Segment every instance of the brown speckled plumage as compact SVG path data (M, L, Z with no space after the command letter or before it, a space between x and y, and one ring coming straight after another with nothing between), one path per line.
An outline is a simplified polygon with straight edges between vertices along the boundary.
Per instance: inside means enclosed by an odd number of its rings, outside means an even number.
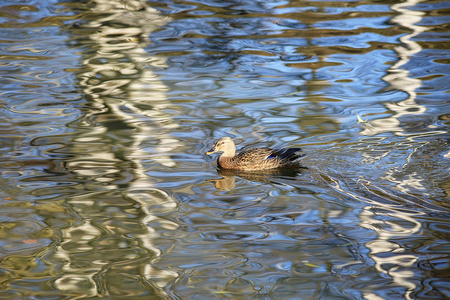
M213 148L209 150L206 154L211 154L217 152L223 152L218 159L218 164L220 168L233 170L252 171L268 169L292 167L299 167L298 159L305 155L301 153L301 148L285 148L281 149L259 148L254 148L246 149L235 155L236 150L235 145L232 139L228 137L223 137L216 142Z

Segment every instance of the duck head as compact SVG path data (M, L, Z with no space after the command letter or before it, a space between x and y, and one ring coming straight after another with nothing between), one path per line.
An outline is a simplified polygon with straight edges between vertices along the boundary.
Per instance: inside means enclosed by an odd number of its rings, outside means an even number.
M218 139L214 145L210 150L206 152L206 155L212 154L218 152L223 152L224 157L225 156L231 156L231 157L235 155L235 145L233 141L230 137L223 137L219 139Z

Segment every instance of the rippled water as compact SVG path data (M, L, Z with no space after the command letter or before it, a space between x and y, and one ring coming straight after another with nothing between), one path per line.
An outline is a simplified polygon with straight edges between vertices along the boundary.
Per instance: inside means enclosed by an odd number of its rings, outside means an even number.
M9 299L367 299L442 299L450 297L449 256L450 139L448 1L223 1L207 0L181 1L66 1L0 1L0 173L0 299ZM298 172L269 172L248 174L217 170L215 158L204 155L217 137L232 136L239 146L302 147L307 154Z

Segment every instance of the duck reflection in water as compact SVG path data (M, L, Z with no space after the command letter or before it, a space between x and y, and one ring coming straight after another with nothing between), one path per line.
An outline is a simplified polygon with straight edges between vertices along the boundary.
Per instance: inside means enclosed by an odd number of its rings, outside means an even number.
M213 182L215 187L219 191L229 191L235 188L236 175L237 176L250 181L266 183L274 183L282 180L283 179L293 179L301 173L301 169L308 169L305 167L299 167L298 169L288 168L281 168L265 170L264 172L260 171L245 172L237 170L222 169L218 168L218 174L223 177L219 179L215 179L205 180L208 182Z
M243 149L240 153L236 154L236 148L233 140L229 137L223 137L216 141L213 147L206 153L207 155L218 152L222 152L217 161L219 169L218 172L224 178L216 180L207 180L215 183L214 184L217 190L222 191L229 191L235 187L235 175L248 180L263 182L271 182L275 176L277 177L281 176L294 177L299 173L301 167L299 160L306 155L302 153L301 148L291 148L273 149L265 147L263 148L253 148Z

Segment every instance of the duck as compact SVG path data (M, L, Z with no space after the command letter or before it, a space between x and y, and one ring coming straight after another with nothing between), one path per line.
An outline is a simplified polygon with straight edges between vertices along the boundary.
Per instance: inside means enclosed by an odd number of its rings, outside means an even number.
M240 153L236 154L236 147L234 141L229 137L222 137L216 141L213 147L205 153L208 155L218 152L222 152L217 161L218 165L221 169L245 171L257 171L280 168L295 168L300 166L299 159L305 156L302 152L302 148L292 148L272 149L267 147L259 148L250 148L242 150Z

